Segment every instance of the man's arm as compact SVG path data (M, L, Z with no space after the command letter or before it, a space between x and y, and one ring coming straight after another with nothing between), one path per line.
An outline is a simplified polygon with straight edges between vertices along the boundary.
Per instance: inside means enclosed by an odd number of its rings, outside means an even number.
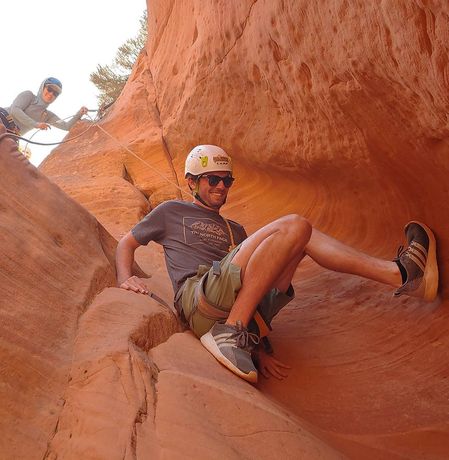
M144 294L148 294L149 292L146 286L142 280L136 276L133 276L132 269L134 261L134 254L136 249L141 245L134 237L130 231L119 241L116 252L116 261L117 283L120 288Z
M36 128L40 120L35 120L30 117L24 112L29 106L33 101L35 97L31 91L24 91L17 96L10 107L9 112L17 123L28 130L29 129Z
M69 120L65 121L61 119L55 114L53 112L47 111L48 117L46 121L50 124L54 126L59 129L69 131L74 125L84 115L89 111L86 107L81 107L79 111Z

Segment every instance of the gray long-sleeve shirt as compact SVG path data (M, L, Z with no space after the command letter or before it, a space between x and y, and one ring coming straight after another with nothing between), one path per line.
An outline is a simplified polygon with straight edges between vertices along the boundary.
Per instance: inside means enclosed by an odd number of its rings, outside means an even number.
M21 135L23 135L32 129L37 127L37 123L47 123L60 129L68 131L82 116L79 112L68 121L61 120L57 115L47 109L48 104L44 102L42 98L43 84L41 84L37 97L29 90L21 93L17 96L10 107L6 109L13 118L20 131Z

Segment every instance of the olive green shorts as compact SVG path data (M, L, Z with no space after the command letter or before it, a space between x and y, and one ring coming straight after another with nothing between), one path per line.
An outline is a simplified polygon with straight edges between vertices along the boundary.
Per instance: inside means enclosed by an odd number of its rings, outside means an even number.
M220 268L220 275L215 275L213 268L201 264L196 275L187 279L183 285L181 297L178 308L182 308L182 311L192 331L199 337L200 337L210 330L216 320L206 317L198 311L195 292L201 279L205 277L205 294L208 301L223 311L229 313L236 299L238 293L241 287L240 267L231 263L233 258L240 248L240 245L235 248L219 262ZM276 314L294 298L294 291L291 285L285 294L277 289L271 289L263 298L258 306L258 310L268 326ZM253 329L250 324L250 330Z

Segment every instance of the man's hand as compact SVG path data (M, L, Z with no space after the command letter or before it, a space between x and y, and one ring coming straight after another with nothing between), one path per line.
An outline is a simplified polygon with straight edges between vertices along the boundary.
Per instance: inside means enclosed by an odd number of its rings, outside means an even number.
M51 128L51 126L49 124L42 122L35 124L35 128L42 130L52 129Z
M87 114L88 110L88 108L84 106L83 107L82 106L78 112L79 115L82 116L86 114Z
M274 358L270 353L270 355L261 350L258 350L256 357L257 366L260 373L266 378L272 376L279 380L282 380L288 376L287 369L291 369L291 367Z
M146 295L150 293L149 292L147 288L142 279L136 276L132 276L120 284L119 285L120 288L133 291L137 293L141 293Z

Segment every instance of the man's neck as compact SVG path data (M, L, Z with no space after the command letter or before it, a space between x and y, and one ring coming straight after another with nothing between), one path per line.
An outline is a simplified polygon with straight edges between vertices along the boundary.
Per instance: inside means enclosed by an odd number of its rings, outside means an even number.
M216 213L219 214L220 209L213 208L206 205L200 202L198 199L194 198L193 203L196 205L208 210Z

